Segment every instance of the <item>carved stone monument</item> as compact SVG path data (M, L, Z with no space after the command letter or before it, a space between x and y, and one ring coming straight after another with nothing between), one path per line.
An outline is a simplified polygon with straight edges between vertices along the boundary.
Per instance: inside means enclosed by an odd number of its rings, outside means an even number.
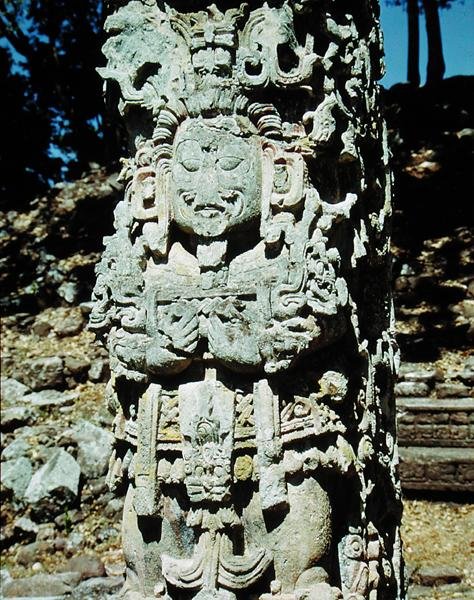
M123 544L127 570L125 599L276 600L396 599L404 597L399 527L401 510L392 390L397 352L393 338L389 275L390 180L384 126L380 116L378 80L383 67L376 0L288 0L232 2L128 0L114 2L105 26L109 36L104 48L108 63L100 72L117 96L133 142L133 157L124 161L125 196L115 209L115 234L105 240L106 247L98 269L91 326L110 351L112 377L106 389L116 440L108 477L112 490L127 492L123 521Z

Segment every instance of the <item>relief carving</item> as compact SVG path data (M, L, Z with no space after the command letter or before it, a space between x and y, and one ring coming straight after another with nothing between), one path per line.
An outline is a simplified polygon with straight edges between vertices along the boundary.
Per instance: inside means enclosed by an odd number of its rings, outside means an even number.
M358 0L349 16L328 3L292 0L243 4L239 8L132 0L113 4L105 27L110 35L103 49L108 61L100 74L119 85L121 110L135 144L135 156L123 162L124 199L116 208L114 229L99 265L90 325L110 351L112 376L107 389L107 402L113 413L116 442L109 469L108 484L118 493L127 493L122 534L128 576L122 596L129 599L275 599L404 598L398 527L400 512L392 391L397 352L393 337L389 290L388 228L390 183L384 128L378 113L377 78L381 68L376 7Z

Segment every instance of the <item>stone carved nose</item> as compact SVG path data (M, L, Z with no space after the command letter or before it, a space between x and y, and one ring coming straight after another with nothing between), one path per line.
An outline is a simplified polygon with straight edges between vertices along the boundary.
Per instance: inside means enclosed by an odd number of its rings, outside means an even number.
M196 204L204 204L211 201L215 201L218 196L218 179L215 164L206 164L201 170L198 182L198 187L196 197Z

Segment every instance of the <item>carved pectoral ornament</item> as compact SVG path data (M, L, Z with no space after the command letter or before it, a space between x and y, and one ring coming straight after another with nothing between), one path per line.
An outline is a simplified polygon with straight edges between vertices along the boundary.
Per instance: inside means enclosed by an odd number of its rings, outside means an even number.
M376 7L358 0L348 15L331 3L300 0L249 3L233 9L199 2L189 4L132 0L115 4L105 26L110 36L103 49L108 61L101 76L118 84L121 95L119 107L135 140L135 156L123 162L124 197L115 210L115 233L108 239L98 270L90 324L109 349L112 375L105 394L114 418L115 446L107 479L112 490L128 492L124 511L123 542L128 574L122 597L132 599L268 600L403 598L398 524L400 508L391 390L398 352L393 341L388 280L388 228L390 184L384 130L378 114L379 41Z

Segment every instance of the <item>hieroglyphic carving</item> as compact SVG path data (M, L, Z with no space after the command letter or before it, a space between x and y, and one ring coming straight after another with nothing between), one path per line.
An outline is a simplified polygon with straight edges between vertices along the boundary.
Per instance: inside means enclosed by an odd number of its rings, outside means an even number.
M360 0L345 8L331 1L283 0L236 5L129 0L115 3L105 25L110 37L103 48L108 62L100 74L120 90L120 107L135 145L135 156L123 162L124 199L115 210L115 234L109 238L98 269L91 325L110 351L112 378L107 388L107 402L114 415L115 446L108 477L112 490L128 490L124 513L123 541L127 567L126 598L262 599L403 598L399 533L400 505L392 389L397 353L393 338L389 290L388 218L390 214L390 184L384 128L378 110L377 79L381 73L377 5Z

